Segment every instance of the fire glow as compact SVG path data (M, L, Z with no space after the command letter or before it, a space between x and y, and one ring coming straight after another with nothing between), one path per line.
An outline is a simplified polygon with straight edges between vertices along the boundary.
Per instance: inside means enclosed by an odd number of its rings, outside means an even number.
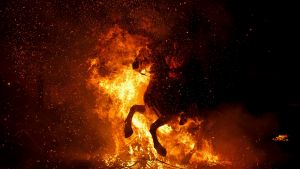
M189 119L185 125L180 126L175 118L167 125L162 126L158 130L158 137L169 153L166 157L161 157L156 151L153 145L152 137L149 131L151 124L157 119L156 114L147 109L144 114L138 113L135 114L132 121L134 133L130 138L125 139L123 130L124 126L124 121L128 113L131 106L135 104L143 104L143 96L151 77L147 72L150 70L141 70L147 73L140 73L132 69L131 65L140 49L147 46L149 39L141 36L131 34L117 26L111 28L99 38L98 56L88 60L90 77L87 85L96 91L97 100L96 110L100 120L106 120L111 126L111 134L113 138L113 142L105 151L105 155L103 155L101 160L105 161L107 166L114 166L117 164L122 167L133 166L139 168L165 168L166 166L181 167L186 167L190 165L202 165L210 166L224 164L222 158L213 149L212 139L204 138L200 131L202 120L196 119Z
M279 134L279 135L273 138L272 140L278 142L287 142L288 140L288 135L286 134Z

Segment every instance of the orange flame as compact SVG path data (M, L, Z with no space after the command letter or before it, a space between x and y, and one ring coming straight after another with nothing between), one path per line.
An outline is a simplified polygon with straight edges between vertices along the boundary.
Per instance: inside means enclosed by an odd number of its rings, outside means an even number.
M273 138L272 140L278 142L287 142L288 140L288 135L286 134L279 134L279 135Z
M101 120L106 120L111 126L111 131L114 142L106 150L104 155L101 160L104 160L107 166L111 166L118 162L122 167L130 166L156 168L163 168L167 164L174 166L181 167L204 162L212 165L221 162L220 157L213 152L213 147L211 142L200 135L199 128L202 122L201 120L194 120L190 119L185 125L180 126L176 120L167 125L162 126L158 130L158 136L161 142L166 148L168 153L166 158L159 156L153 146L153 142L149 130L150 126L157 118L155 114L146 108L145 114L136 113L133 118L133 126L134 134L129 138L125 140L123 131L125 119L131 106L135 104L143 104L143 95L150 80L151 76L146 76L132 69L131 65L139 51L147 46L149 40L144 37L130 34L126 31L117 26L115 26L99 37L99 56L88 60L90 76L88 81L88 85L95 90L97 98L96 112ZM192 128L198 130L194 134L188 131Z

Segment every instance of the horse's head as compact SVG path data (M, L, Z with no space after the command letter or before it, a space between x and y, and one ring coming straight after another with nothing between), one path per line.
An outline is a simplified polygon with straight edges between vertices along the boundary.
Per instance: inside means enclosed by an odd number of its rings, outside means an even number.
M137 71L143 74L145 73L145 70L149 70L150 66L152 70L147 73L161 74L171 79L175 79L180 78L182 74L182 70L185 64L187 58L188 52L189 54L188 49L185 44L179 42L175 40L167 40L163 42L152 46L151 50L147 47L140 49L133 63L132 64L132 68Z
M132 68L137 71L141 73L141 74L145 74L146 70L150 68L151 62L151 52L149 48L145 47L146 48L141 48L138 53L137 56L132 64Z

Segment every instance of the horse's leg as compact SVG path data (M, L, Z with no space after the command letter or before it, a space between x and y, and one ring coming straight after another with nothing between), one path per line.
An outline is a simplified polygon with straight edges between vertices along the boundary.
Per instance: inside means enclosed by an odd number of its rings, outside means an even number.
M130 137L133 133L132 127L131 123L132 125L132 118L135 112L137 112L144 113L145 111L145 106L143 105L133 105L130 109L129 114L128 114L126 119L125 122L125 126L124 130L125 134L125 138L126 138Z
M166 156L166 152L167 153L165 148L159 143L156 132L159 127L167 123L170 119L170 117L168 116L162 116L160 117L152 124L150 128L150 132L152 136L154 145L154 147L158 153L159 154L163 156Z

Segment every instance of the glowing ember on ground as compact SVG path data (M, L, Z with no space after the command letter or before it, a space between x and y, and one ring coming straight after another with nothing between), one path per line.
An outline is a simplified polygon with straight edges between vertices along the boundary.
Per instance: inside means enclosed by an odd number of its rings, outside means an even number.
M158 129L158 136L162 144L168 151L167 157L162 157L158 155L153 145L152 137L149 131L150 126L157 118L155 114L147 109L144 114L136 113L133 118L133 126L134 134L129 138L125 139L124 134L124 120L128 113L131 106L135 104L143 104L143 95L150 80L151 76L133 70L131 65L136 56L141 48L146 46L148 42L147 38L130 34L117 26L108 30L107 33L100 37L99 54L88 61L89 66L90 77L87 84L96 91L97 99L96 111L101 120L106 120L111 126L111 137L113 137L113 143L105 151L102 159L109 166L113 166L117 163L123 167L134 166L138 168L163 168L167 165L181 167L200 164L211 165L222 164L221 157L214 152L212 142L201 135L201 125L202 121L197 119L189 119L185 125L180 126L178 120L174 120L167 125L165 125ZM149 70L142 70L143 73ZM194 132L189 132L192 128Z
M287 142L288 140L288 135L286 134L279 134L279 135L273 138L272 140L278 142Z

